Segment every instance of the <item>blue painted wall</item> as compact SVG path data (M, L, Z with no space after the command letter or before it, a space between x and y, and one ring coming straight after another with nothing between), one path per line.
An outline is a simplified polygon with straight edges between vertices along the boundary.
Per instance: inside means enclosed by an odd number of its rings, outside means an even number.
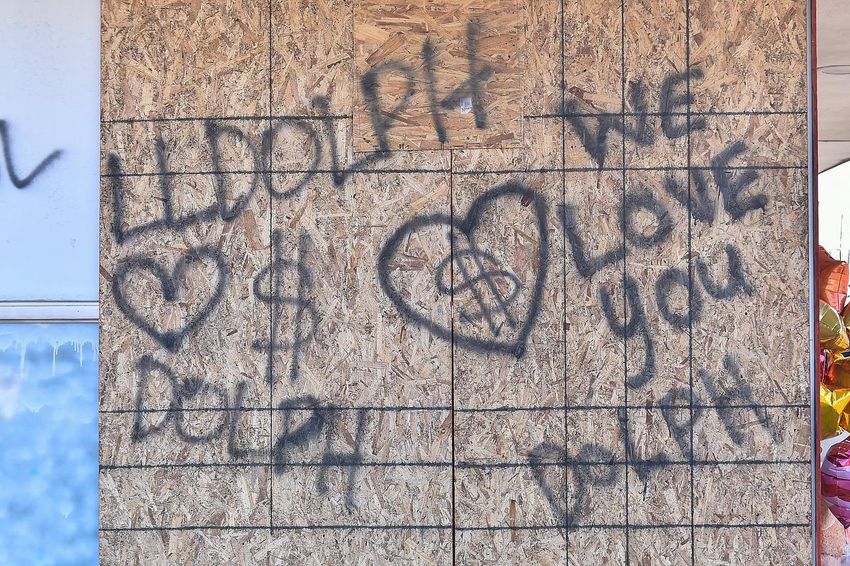
M98 372L97 353L98 333L97 324L0 324L0 565L95 565L98 558L98 421Z

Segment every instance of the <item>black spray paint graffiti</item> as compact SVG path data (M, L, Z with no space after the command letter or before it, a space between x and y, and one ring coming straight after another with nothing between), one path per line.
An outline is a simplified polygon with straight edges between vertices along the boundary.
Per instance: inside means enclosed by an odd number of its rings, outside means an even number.
M611 487L621 481L625 462L609 449L596 443L583 443L570 458L563 447L546 442L536 447L528 456L531 471L541 491L562 525L571 527L580 524L582 519L590 514L594 506L592 495L594 488ZM663 453L645 458L641 457L633 440L636 435L628 430L629 421L623 409L618 410L618 429L620 436L625 438L628 465L640 482L647 482L652 469L672 465L688 465L696 460L697 454L691 448L691 418L695 423L703 417L705 405L698 395L694 396L692 414L688 405L690 399L687 390L676 388L668 392L662 399L658 410L661 414L682 457L676 460ZM708 371L700 371L699 376L711 399L711 407L716 407L725 430L734 444L740 447L747 443L740 425L734 418L734 411L749 411L756 417L755 422L775 440L779 440L778 428L770 419L765 409L760 410L754 407L756 402L751 388L743 379L740 369L732 357L727 355L724 360L724 370L735 379L735 388L722 389ZM573 473L573 479L569 483L569 499L563 494L564 479L546 477L547 464L566 465ZM687 416L683 419L676 417L680 414Z
M125 210L126 179L134 174L124 172L121 158L115 152L108 155L106 177L110 179L113 213L112 233L117 243L123 245L138 236L158 230L183 231L192 226L217 220L233 222L246 210L257 189L262 186L274 200L284 200L301 194L318 174L327 173L331 175L336 186L342 186L352 173L362 170L390 157L389 152L381 151L369 153L343 168L341 164L336 134L335 118L330 115L327 101L317 97L313 102L318 111L317 121L324 123L321 132L309 120L296 118L275 118L270 127L263 129L258 141L252 134L232 124L214 120L205 120L205 139L212 167L208 174L213 177L215 185L214 201L199 210L183 215L175 215L173 179L180 174L171 170L168 163L166 144L160 137L153 141L157 160L157 178L160 194L158 200L163 203L160 217L142 224L128 226ZM276 188L271 167L271 154L276 140L281 135L299 136L310 153L305 159L309 164L298 180L281 188ZM250 156L251 166L245 170L229 171L223 167L223 156L228 150L235 153L244 153ZM233 180L240 176L251 176L248 188L239 192ZM327 151L331 166L329 170L323 170L319 167ZM233 204L228 203L228 195L237 195Z
M482 89L486 83L494 74L494 69L488 65L483 65L478 58L478 39L480 35L480 24L474 20L467 24L467 46L466 50L469 78L456 88L445 98L441 102L440 106L444 109L459 107L463 110L465 101L469 102L469 109L473 112L476 128L482 129L487 127L487 116L484 106Z
M739 141L732 144L711 160L710 165L711 174L722 198L724 209L733 220L738 220L752 210L763 209L767 202L767 197L763 194L748 195L742 198L741 194L759 177L755 171L745 169L734 173L731 167L731 161L746 151L746 145ZM691 213L694 219L710 225L714 222L716 215L715 201L708 188L708 183L702 170L692 170ZM664 189L684 207L688 207L688 196L687 187L683 187L670 175L664 178Z
M266 145L271 143L281 126L278 122L263 133L262 147L258 147L248 134L237 127L208 119L205 123L205 135L212 164L215 187L215 202L195 212L179 216L174 213L174 201L173 174L168 165L166 143L159 137L154 143L157 161L160 196L163 208L161 217L152 221L126 228L124 196L126 192L124 185L126 176L123 172L120 158L115 154L110 154L107 159L107 175L111 180L111 187L113 210L113 232L116 242L123 244L135 237L156 230L165 229L181 231L191 226L219 218L226 222L234 221L247 207L262 180L271 194L282 199L281 193L276 194L272 187L270 173L263 174L267 169ZM248 190L239 195L231 206L228 202L228 195L238 194L233 185L232 175L223 171L221 161L226 147L230 149L242 150L251 155L254 168L250 173L251 181ZM312 126L306 125L310 132L315 136ZM298 125L286 124L296 128L302 128Z
M245 380L238 383L232 396L225 388L206 379L195 377L180 379L169 366L145 354L139 361L134 417L131 437L134 443L165 433L171 427L181 441L194 445L212 445L227 432L227 453L233 460L254 462L258 458L268 458L269 451L241 444L239 436L240 420L245 413L259 410L267 413L268 408L252 409L244 406L244 399L249 385ZM349 467L346 495L346 505L356 507L354 494L358 471L363 465L362 447L366 422L366 410L358 410L352 450L345 452L334 449L334 438L340 436L338 412L332 405L320 405L317 398L307 395L281 401L274 412L280 424L274 428L279 431L271 448L271 463L274 474L282 475L292 466L317 466L316 490L320 495L328 492L327 474L331 467ZM164 409L151 409L146 406L145 397L149 381L157 374L168 381L169 406ZM295 455L305 451L317 443L324 443L324 448L320 461L313 464L293 460ZM204 415L213 421L200 424L189 420L196 415ZM150 415L159 416L155 422L146 422Z
M316 486L319 494L328 493L327 474L330 466L349 466L349 474L346 493L346 504L350 507L355 507L354 488L358 469L363 463L361 448L366 424L366 411L362 409L357 411L357 422L354 442L355 447L352 453L335 452L331 449L335 414L331 412L331 418L327 419L327 409L334 410L331 406L319 407L318 400L310 395L281 402L278 408L282 412L283 432L277 437L273 450L274 473L283 474L289 465L288 455L296 448L305 448L320 437L323 427L325 431L325 449L319 467ZM312 409L312 414L308 420L295 427L291 426L295 410L306 406Z
M415 92L417 78L413 68L402 62L386 61L376 65L361 77L360 84L377 142L377 149L342 167L340 158L335 125L327 100L321 97L313 98L313 105L317 112L316 121L322 123L324 132L320 132L310 120L298 118L277 118L261 133L259 145L248 132L233 125L214 120L205 121L205 136L212 165L210 173L215 179L215 201L200 210L180 216L175 215L173 179L176 173L170 170L165 142L159 137L154 142L158 169L157 173L163 210L160 218L143 224L126 227L125 174L120 156L111 152L107 157L107 177L111 179L113 218L112 232L117 243L122 244L142 234L157 230L181 231L191 226L219 219L225 222L232 222L245 210L258 187L262 184L270 195L277 200L290 198L300 194L318 173L330 173L335 184L340 187L354 172L363 170L390 157L388 134L396 122L391 117L404 110ZM481 31L478 23L470 22L467 27L467 54L469 77L442 100L437 100L435 76L436 49L429 39L424 42L422 52L433 123L441 143L448 141L442 111L454 108L469 101L477 129L487 127L483 88L495 71L479 60L477 44ZM298 135L312 154L307 157L309 164L298 181L282 189L274 188L271 158L274 143L280 135ZM406 82L406 92L391 110L383 107L380 92L381 82L393 76L402 76ZM251 156L252 168L236 173L226 171L222 165L225 149L242 150ZM235 174L251 175L250 187L238 196L233 204L228 204L228 196L236 193L232 179ZM26 179L31 179L59 155L55 151ZM321 171L320 165L325 154L330 158L331 170ZM7 150L7 163L12 171Z
M609 148L608 137L612 130L618 132L625 138L645 147L651 145L656 141L656 137L649 125L645 89L641 81L637 81L629 83L629 98L634 112L628 119L634 121L633 125L629 124L625 116L619 113L604 113L597 115L582 113L579 101L575 99L566 99L561 110L589 155L601 169L605 164ZM662 131L668 139L675 139L686 135L690 132L706 129L706 121L701 118L692 119L688 125L687 116L679 116L693 100L691 95L683 91L683 85L688 82L688 73L669 75L662 84L659 95L659 103ZM698 69L691 69L690 78L702 78L702 72ZM591 127L591 122L596 122L596 128Z
M62 150L55 150L46 157L26 176L20 177L14 164L11 151L12 142L10 136L8 123L4 120L0 120L0 143L2 143L4 160L8 175L14 186L18 189L22 189L28 187L35 179L39 175L61 156Z
M459 108L463 111L468 110L473 113L476 128L482 129L487 127L487 118L483 96L483 87L494 74L494 68L479 61L478 42L481 32L480 23L472 21L467 24L467 38L466 53L469 77L442 100L438 100L435 75L436 49L429 37L422 45L422 57L425 76L425 82L434 129L440 143L446 143L448 139L441 110ZM387 134L394 122L394 118L405 110L416 91L417 78L414 68L403 61L386 61L373 66L361 79L361 88L371 120L379 151L389 151L389 144ZM392 109L384 108L381 103L380 86L380 78L393 75L401 77L405 82L404 94Z
M635 280L627 276L624 282L628 323L620 322L621 315L614 308L615 303L610 291L604 287L599 286L599 298L603 313L611 331L619 338L631 339L637 336L643 341L645 356L642 369L636 374L629 377L629 385L636 388L645 385L655 372L655 350L651 330L646 320L645 308ZM700 320L704 303L699 287L691 285L687 272L676 268L668 268L660 274L655 284L655 303L661 317L677 330L687 331L690 323ZM603 268L621 261L625 256L625 250L621 247L597 256L589 256L578 225L575 208L569 205L558 209L572 253L573 260L577 270L582 277L589 279ZM738 250L733 245L726 245L727 263L726 274L727 282L723 286L712 277L706 264L701 258L696 260L696 271L699 281L710 296L716 299L729 299L741 293L751 296L755 291L747 281ZM663 210L659 202L649 209L659 216L658 228L654 235L629 240L630 230L624 227L627 240L640 248L648 241L654 241L660 232L665 232L669 235L664 218L670 218L668 213L658 211ZM677 312L670 301L677 286L686 294L690 291L690 310L683 313ZM629 218L633 210L622 215L621 218Z
M577 207L566 203L558 212L576 270L582 278L591 279L602 270L625 260L628 245L641 250L654 249L669 240L674 229L671 213L651 189L639 186L625 193L618 214L623 241L621 246L591 256L582 235L588 229L579 224ZM681 268L668 268L661 272L654 284L654 302L660 316L674 331L687 333L701 319L704 308L703 292L715 300L728 300L741 295L752 296L755 291L749 281L738 249L730 244L726 246L725 280L714 275L703 257L695 258L695 278ZM642 367L626 377L627 387L637 389L646 386L656 373L655 337L646 317L646 310L637 280L623 273L624 314L617 312L615 299L606 285L599 285L598 294L602 312L609 330L618 338L641 341L643 353ZM608 150L608 131L615 130L640 145L651 145L655 136L647 129L646 108L641 85L631 84L630 96L636 112L636 126L626 127L624 115L608 114L591 117L577 113L577 102L565 103L567 118L587 152L600 168L604 165ZM726 212L733 222L752 211L766 207L767 199L764 194L748 194L747 190L757 178L756 171L734 168L730 163L745 151L746 145L740 141L732 144L711 160L709 169ZM534 468L537 481L556 514L567 524L574 524L586 511L586 494L592 485L607 486L617 480L611 473L596 474L582 463L591 452L604 461L614 462L614 455L597 446L585 445L579 450L576 474L579 480L571 509L567 510L539 467ZM663 82L660 94L661 132L670 140L707 127L704 118L691 119L680 111L692 102L689 94L682 92L683 83L702 78L702 71L695 69L687 73L672 75ZM702 402L698 395L677 389L669 391L662 399L660 409L671 435L687 462L692 462L691 425L702 416ZM706 177L699 169L690 171L692 194L671 175L664 175L659 189L667 192L677 203L690 210L693 220L711 225L716 219L716 205ZM715 407L734 404L750 408L757 402L732 355L726 354L723 367L735 382L734 389L721 391L709 372L699 369L698 374ZM664 454L641 460L629 431L628 415L621 409L619 417L620 432L626 443L626 459L641 481L646 481L648 471L654 466L669 464L671 460ZM728 435L736 445L743 445L744 437L730 410L718 409L719 417ZM565 449L542 443L528 458L531 465L549 457L568 461ZM687 423L678 422L672 406L692 407ZM639 228L638 219L641 214L653 216L653 229L647 233ZM758 421L776 440L777 431L767 420L766 415ZM677 310L673 296L686 296L685 305ZM590 120L597 120L597 129L590 128Z
M688 71L669 75L662 84L660 92L660 99L661 127L665 136L670 139L675 139L685 136L690 132L704 130L707 125L706 120L701 117L692 117L689 126L687 116L676 116L676 112L680 113L688 108L693 102L693 97L687 90L687 85L690 79L701 80L705 76L700 68L692 68Z
M227 264L219 251L213 247L206 246L191 249L179 259L170 274L156 259L139 255L128 257L119 263L113 275L112 289L116 304L128 319L152 337L170 352L176 352L188 335L196 330L211 313L222 299L228 278ZM125 292L125 288L131 276L143 272L149 272L159 281L163 299L172 304L182 297L181 290L186 273L195 263L208 259L214 264L217 274L215 286L210 296L187 317L184 326L171 330L158 329L157 323L149 320L132 304L132 300Z
M438 214L413 218L389 237L378 258L380 286L401 313L440 338L476 351L495 352L521 357L538 314L549 258L546 201L536 192L514 181L493 188L474 201L463 219ZM314 99L321 129L308 120L276 118L257 140L243 130L220 121L207 121L204 128L215 180L215 202L194 213L180 216L175 212L173 178L164 141L155 141L163 210L161 218L147 224L125 227L123 166L117 155L110 155L107 162L115 210L114 236L120 245L149 230L183 230L192 225L218 219L229 223L243 214L260 184L278 201L300 195L318 173L329 173L338 187L352 174L389 157L388 132L395 122L387 117L403 110L414 94L416 74L401 62L384 62L367 72L360 81L379 148L344 168L338 152L335 125L326 100ZM128 318L173 353L188 335L200 326L220 301L227 282L227 266L216 249L198 248L179 260L170 274L154 259L134 255L119 264L112 284L117 304ZM177 437L190 444L204 444L228 435L228 454L236 460L259 456L262 451L238 444L239 419L251 409L242 407L249 383L240 381L232 398L225 389L202 378L178 379L166 365L146 355L141 361L133 437L138 442L173 425ZM303 350L316 333L320 315L307 297L312 287L307 259L311 243L306 235L299 236L296 260L284 259L282 231L275 231L272 241L272 260L254 279L254 296L280 315L285 307L294 311L291 340L281 339L274 324L268 341L256 341L253 348L269 353L268 378L272 384L274 351L292 351L291 381L297 380ZM272 446L271 462L278 475L298 463L290 459L327 435L316 486L320 493L326 492L328 466L350 466L346 503L352 506L355 477L363 462L361 447L366 415L358 410L353 452L333 451L330 439L336 427L333 406L320 406L316 397L304 396L282 401L273 411L280 417L280 432ZM453 252L434 269L434 286L443 295L471 297L472 308L457 309L459 325L452 330L417 312L392 277L400 246L414 231L434 226L449 231ZM643 187L627 195L620 214L624 246L591 257L581 235L577 211L569 203L558 210L577 271L585 279L624 259L627 245L650 250L668 240L674 228L670 213L650 189ZM654 298L661 317L676 331L685 331L702 314L702 293L721 300L754 293L736 247L727 245L726 281L712 275L705 261L695 260L696 286L683 269L668 269L656 280ZM206 303L179 329L165 331L141 315L123 293L130 274L149 270L159 281L165 300L177 300L188 265L196 259L214 260L218 271L216 288ZM529 207L540 239L534 264L539 266L532 287L524 290L520 279L497 259L497 252L484 250L476 234L491 205L501 199L514 199ZM608 485L616 480L616 469L583 464L614 462L614 453L591 443L580 447L576 473L580 486L569 509L564 508L542 472L545 463L567 461L567 450L550 444L540 444L528 457L538 483L558 516L569 525L586 512L592 485ZM602 168L608 154L608 132L615 131L643 146L653 144L657 137L648 124L644 91L640 83L631 84L629 98L637 113L630 125L617 113L588 117L577 112L578 104L568 101L561 110L595 163ZM440 110L469 102L477 127L487 126L481 89L493 71L478 61L476 48L480 31L474 23L468 26L469 78L442 101L437 98L435 83L436 48L427 39L421 50L433 126L441 143L449 139ZM621 321L610 292L600 287L599 298L610 332L623 339L642 339L645 353L644 368L627 378L630 387L645 386L655 373L655 346L644 303L635 280L624 277L625 319ZM743 142L736 142L711 160L710 174L722 198L724 209L734 221L767 204L766 196L746 194L757 174L743 168L733 175L731 162L745 151ZM678 111L692 102L681 86L702 76L699 69L667 78L660 91L661 131L670 140L707 127L704 119L689 120ZM271 156L278 135L297 135L311 153L304 159L309 165L298 180L282 189L274 186ZM664 177L660 187L684 207L690 205L694 220L712 224L717 214L706 174L691 170L693 193L670 176ZM158 423L145 424L144 387L153 371L168 375L172 396ZM697 372L714 403L756 403L745 382L729 391L721 389L707 371ZM691 461L691 422L703 414L697 407L685 424L671 410L661 409L675 443ZM639 461L625 411L619 420L628 458L641 479L653 464L670 462L665 455ZM404 78L408 90L393 109L381 105L381 81L391 76ZM192 405L219 408L219 421L202 431L190 425L186 416ZM230 148L249 154L253 166L247 172L224 172L223 161ZM655 216L657 228L649 235L638 228L637 215L641 210ZM676 290L687 293L690 313L677 312L670 298ZM721 415L723 425L733 442L740 445L744 440L732 419ZM250 175L250 186L237 195L231 175ZM683 390L673 390L662 400L662 406L683 402ZM735 360L728 356L723 364L728 374L741 377ZM297 282L286 294L281 279L292 272ZM480 323L491 337L464 329ZM327 154L330 158L331 170L318 169ZM761 426L773 431L765 417ZM523 297L528 303L517 307Z
M623 260L627 244L639 249L651 249L668 240L673 230L672 214L648 187L639 187L626 194L619 210L620 227L625 239L624 245L594 256L589 255L582 236L585 229L578 223L576 207L568 204L558 210L576 269L583 278L590 279L601 270ZM641 370L628 378L630 387L644 386L655 372L655 347L637 284L631 277L624 279L627 323L620 322L610 291L600 285L599 300L609 327L616 336L627 339L639 338L643 343L645 356ZM688 273L678 268L670 268L661 273L655 284L655 303L662 318L678 331L687 331L690 324L700 320L704 303L699 287L692 285ZM766 197L760 194L741 197L742 193L758 178L755 171L743 170L733 175L730 169L730 161L745 151L744 142L735 142L711 160L711 171L727 212L734 221L749 212L766 206ZM751 296L754 291L747 281L738 250L730 245L726 250L728 265L726 285L721 287L710 275L707 267L701 259L697 259L697 274L707 293L715 299L730 299L740 292ZM601 167L607 154L607 131L618 126L614 115L608 114L593 118L599 122L596 136L590 136L588 123L591 118L573 115L569 119L587 151ZM706 179L699 170L691 171L696 194L693 219L712 224L716 215ZM687 73L669 76L662 86L659 105L663 112L672 112L690 102L688 94L675 94L688 79ZM672 175L664 175L662 188L686 209L689 205L688 189L680 187ZM669 121L661 123L664 135L672 139L688 133L688 125L673 121L681 117L665 114ZM642 211L654 216L655 229L647 234L637 228L637 217ZM636 133L645 129L630 130L623 127L620 116L619 130L639 144L649 143L650 135ZM677 288L689 299L687 312L677 312L671 302ZM706 128L704 119L690 122L690 130ZM702 78L701 70L691 70L690 78ZM637 86L633 91L641 92Z
M464 218L453 218L444 214L434 214L417 217L401 226L387 241L378 257L378 274L382 289L403 315L442 339L471 350L500 352L518 357L524 356L527 339L537 318L549 261L548 229L546 225L547 203L538 193L515 181L510 181L487 191L473 202ZM419 312L402 293L392 277L400 247L413 233L432 226L444 227L452 240L453 253L439 264L435 272L435 285L441 293L452 296L471 295L476 306L475 310L458 310L460 322L475 322L483 320L492 337L482 336L473 326L466 330L460 325L451 328L437 322ZM510 308L522 290L519 279L510 271L503 268L493 254L483 250L476 233L485 216L492 213L495 203L502 199L510 199L528 205L536 226L538 238L536 265L539 266L525 311L515 316ZM510 290L503 293L501 281L506 282ZM452 266L455 271L453 279L448 272Z
M547 468L545 464L561 464L568 461L566 449L544 441L527 456L532 474L560 524L570 526L575 525L578 519L586 514L592 505L590 497L590 487L595 486L603 487L612 485L617 481L618 471L615 465L616 457L609 449L593 444L585 444L580 447L577 461L573 462L576 489L570 491L570 500L572 504L569 508L565 507L565 495L558 493L558 489L554 487L545 473ZM601 465L590 465L591 461ZM563 480L559 482L564 485Z
M267 352L268 356L267 377L270 383L274 380L273 368L275 351L291 351L290 380L297 381L302 350L315 335L319 319L319 313L313 302L308 297L312 283L310 271L307 266L307 259L312 247L312 241L307 233L302 231L298 240L297 261L292 261L284 258L282 241L283 231L275 230L272 236L272 260L269 266L262 269L254 279L253 290L255 297L262 302L270 305L274 312L269 341L259 340L252 345L255 350ZM280 317L283 307L291 307L294 311L294 320L291 340L282 340L277 336ZM283 276L287 270L294 270L297 278L294 295L284 295ZM266 284L268 291L262 290Z
M740 422L735 419L735 411L747 411L753 414L756 423L775 441L780 441L779 428L771 422L766 408L757 409L757 399L734 358L728 354L724 357L724 368L726 375L732 378L731 386L724 387L710 372L703 369L698 370L699 382L703 385L709 398L708 404L697 393L693 393L693 407L689 407L690 397L687 390L678 387L669 390L661 400L659 410L674 441L682 456L682 460L674 461L664 453L648 458L640 458L633 440L635 435L627 430L629 423L624 410L619 411L618 420L621 434L626 440L626 448L630 465L634 468L639 480L645 482L649 472L653 467L666 464L690 462L696 459L696 446L692 452L690 441L691 418L695 423L704 417L705 407L714 407L728 436L736 446L744 446L746 440ZM677 421L677 414L689 413L692 409L692 415Z
M415 90L416 75L402 62L384 62L362 76L361 87L378 144L375 151L343 166L337 141L337 117L331 115L327 101L319 96L312 101L317 114L307 119L275 118L257 135L223 120L204 120L204 136L214 187L210 202L189 213L179 211L175 183L181 173L171 169L168 143L160 137L153 140L161 212L157 219L132 226L128 215L126 179L141 174L125 173L121 158L116 153L108 154L106 177L110 179L113 211L112 233L119 246L141 235L160 230L181 232L193 226L214 221L232 222L246 211L257 190L263 187L272 199L283 200L299 196L319 173L328 173L339 187L354 173L390 158L388 136L395 123L386 116L404 109ZM349 467L346 505L353 506L356 475L363 462L361 451L367 412L358 409L352 450L335 451L332 441L339 427L336 408L322 405L311 395L282 400L275 409L274 431L279 431L268 452L239 443L239 424L245 412L264 409L243 408L250 382L240 380L232 395L209 379L195 377L179 379L168 365L145 354L138 364L139 377L132 437L137 443L172 428L179 439L193 445L208 445L227 435L227 454L236 461L268 456L277 475L296 465L314 464L292 460L297 454L318 443L324 442L316 485L319 494L327 493L330 467ZM525 188L510 184L480 199L463 222L444 221L469 241L461 262L470 262L478 271L453 291L477 293L478 286L489 286L512 332L511 338L495 346L519 355L535 317L546 266L545 202ZM214 246L191 249L170 271L153 257L134 255L119 262L111 282L117 306L128 319L172 353L177 352L190 334L198 330L220 303L229 282L227 263ZM251 344L254 349L268 354L267 380L274 385L275 352L291 352L290 382L298 381L303 351L316 334L320 315L311 299L312 277L308 267L312 243L305 231L299 234L296 259L285 258L283 230L272 233L271 260L253 279L253 297L271 307L270 335ZM533 301L523 321L507 312L520 290L518 278L509 271L495 268L496 258L476 248L473 233L487 201L510 196L534 203L543 238L540 262L542 266ZM478 59L478 40L481 30L475 21L467 25L467 56L469 77L443 99L437 97L435 46L428 40L421 46L432 118L440 142L448 141L443 112L458 107L472 112L478 129L487 125L483 88L495 71ZM146 271L158 281L164 303L185 305L187 276L197 260L215 264L215 290L177 329L164 329L144 312L147 299L132 296L129 284ZM272 156L281 138L301 143L306 155L300 178L285 184L275 182ZM166 377L170 393L168 408L149 410L145 404L145 389L154 374ZM408 91L393 111L382 107L381 83L395 75L407 78ZM479 300L480 308L463 314L470 320L487 318L494 335L500 334L489 308ZM246 155L248 163L244 170L226 170L230 155ZM492 281L499 277L514 283L513 292L502 298ZM452 266L446 262L439 271L442 292L451 293L445 277ZM283 338L280 320L289 312L291 336ZM39 173L56 156L51 156L32 175ZM320 169L325 159L330 161L330 169ZM147 422L151 415L159 415L155 423ZM249 183L236 183L239 175ZM213 419L197 419L198 413Z

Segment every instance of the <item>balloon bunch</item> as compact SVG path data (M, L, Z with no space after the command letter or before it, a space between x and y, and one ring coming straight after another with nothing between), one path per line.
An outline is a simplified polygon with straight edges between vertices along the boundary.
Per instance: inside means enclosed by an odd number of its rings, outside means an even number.
M819 337L820 347L818 368L820 393L820 440L824 441L850 430L850 336L847 331L850 324L850 307L847 303L848 287L848 263L833 259L822 247L818 247L817 280L819 304ZM844 528L846 542L842 564L850 564L850 438L846 438L830 447L821 466L821 496L828 509Z
M819 336L821 349L819 366L821 411L820 416L820 439L825 440L850 429L850 339L847 328L850 323L850 308L846 305L848 285L848 263L835 260L820 246L818 257Z

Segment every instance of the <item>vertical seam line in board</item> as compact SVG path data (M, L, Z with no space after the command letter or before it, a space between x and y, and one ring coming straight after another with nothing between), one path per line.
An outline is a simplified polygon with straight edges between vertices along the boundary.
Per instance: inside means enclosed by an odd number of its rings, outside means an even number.
M625 27L625 0L621 0L621 124L623 132L621 143L621 157L622 209L623 213L622 224L623 228L622 233L623 266L622 270L623 280L623 316L625 325L625 306L627 302L627 276L626 227L626 135L625 108L626 72ZM624 561L626 566L630 564L629 548L630 544L629 537L629 455L630 445L629 436L628 371L628 333L624 333L624 396L623 400L624 410L624 418L622 422L625 443L624 460L625 458L624 475L625 507L625 554Z
M452 565L456 564L457 557L456 546L456 465L455 442L455 367L454 358L455 340L454 323L455 319L454 292L454 205L453 178L453 150L449 149L449 177L450 187L449 196L450 236L450 255L452 259L450 295L450 310L449 308L451 337L450 344L451 401L451 446L452 464L451 479L452 483L451 490L451 518L452 538L451 542L452 556Z
M274 324L275 304L273 301L270 305L269 322L269 354L268 358L269 368L269 404L270 422L269 479L269 532L274 535L274 475L273 471L274 455L273 444L274 440L273 427L274 421L273 417L274 397ZM272 249L272 240L274 236L274 213L272 193L273 175L273 148L275 136L271 134L269 142L269 153L268 157L269 169L268 177L270 193L269 204L269 259L271 268L269 281L272 285L277 268L274 264L274 259ZM272 33L273 15L272 0L268 1L268 47L269 51L268 60L269 65L268 88L269 119L268 123L269 131L272 132L273 98L273 42Z
M687 215L688 229L688 351L689 389L690 439L689 461L690 511L691 565L695 566L695 531L694 520L695 516L694 499L694 416L693 390L694 386L693 377L693 351L692 332L693 328L692 311L693 289L692 256L692 228L691 175L690 171L691 163L691 82L690 55L690 0L685 0L685 16L686 24L685 35L686 59L685 63L686 83L686 168L688 197Z
M564 363L564 458L565 462L564 471L564 507L565 511L564 524L565 548L565 566L569 566L570 543L569 536L569 518L566 514L569 507L569 484L568 419L568 358L567 335L567 290L566 267L566 232L562 230L562 275L564 291L562 330L564 334L563 359ZM561 195L562 205L566 208L566 121L564 109L566 101L565 37L565 0L560 0L560 74L561 102L560 106L561 122Z

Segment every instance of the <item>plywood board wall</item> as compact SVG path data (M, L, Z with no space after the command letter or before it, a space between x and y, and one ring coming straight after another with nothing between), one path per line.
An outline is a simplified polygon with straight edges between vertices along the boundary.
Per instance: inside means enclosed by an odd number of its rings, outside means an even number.
M104 564L598 564L683 565L808 564L811 553L810 397L808 371L806 52L805 5L791 0L397 1L288 0L104 1L102 8L102 162L100 451L101 559Z

